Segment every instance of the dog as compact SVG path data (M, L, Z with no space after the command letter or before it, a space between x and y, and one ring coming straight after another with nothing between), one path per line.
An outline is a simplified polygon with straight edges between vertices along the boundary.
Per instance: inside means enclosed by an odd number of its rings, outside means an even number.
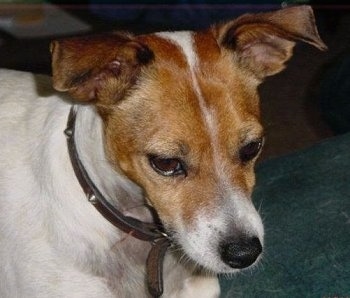
M274 11L245 15L198 32L185 31L135 35L115 32L92 36L82 36L53 41L51 45L52 61L52 77L10 70L0 71L0 138L1 142L0 167L0 297L79 297L83 298L142 297L219 297L220 291L217 274L233 274L258 263L263 253L264 231L262 220L250 199L254 184L254 165L264 143L264 133L260 120L258 86L265 78L283 70L296 42L303 41L321 50L327 49L317 31L312 10L309 6L294 6ZM123 223L113 224L113 218Z

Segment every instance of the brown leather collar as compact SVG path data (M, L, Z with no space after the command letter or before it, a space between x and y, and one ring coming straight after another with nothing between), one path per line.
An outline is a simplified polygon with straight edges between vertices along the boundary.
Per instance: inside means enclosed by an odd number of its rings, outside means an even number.
M135 218L123 214L108 202L101 193L92 181L79 158L75 144L74 134L75 130L76 111L73 105L70 111L67 123L67 127L64 132L67 138L68 149L71 162L76 176L80 184L90 203L111 223L116 227L124 232L129 234L138 239L151 242L152 246L147 259L146 265L147 281L150 294L154 297L160 297L163 292L163 279L162 275L163 263L164 258L167 248L171 245L171 241L169 237L165 232L161 224L143 222Z

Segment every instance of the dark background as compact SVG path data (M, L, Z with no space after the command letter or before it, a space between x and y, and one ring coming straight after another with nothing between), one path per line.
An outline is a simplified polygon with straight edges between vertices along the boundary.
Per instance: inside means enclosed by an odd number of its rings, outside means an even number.
M320 93L324 84L324 78L334 64L349 56L350 40L350 5L336 4L332 1L259 1L155 1L55 1L43 2L38 0L12 4L0 2L0 67L50 74L50 63L49 44L52 39L81 34L86 34L116 30L125 30L136 33L144 33L165 30L196 29L204 28L215 22L233 18L243 13L274 10L286 4L293 4L307 2L313 6L320 34L330 49L326 52L321 52L310 46L303 44L298 44L295 49L295 53L286 70L275 76L267 79L260 89L263 120L266 130L267 141L262 159L268 158L298 150L316 143L337 133L323 116L320 101ZM59 15L53 20L50 14L54 9L69 15L70 19L59 24L64 18ZM15 33L8 28L12 26L24 30Z

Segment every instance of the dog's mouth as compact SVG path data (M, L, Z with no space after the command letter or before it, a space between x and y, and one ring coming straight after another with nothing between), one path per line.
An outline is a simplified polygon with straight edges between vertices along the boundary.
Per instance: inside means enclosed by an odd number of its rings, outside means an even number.
M263 229L260 217L253 206L250 209L250 213L246 216L249 220L238 228L228 228L237 225L233 223L229 224L229 220L221 219L223 212L215 219L205 219L194 221L192 227L186 227L182 223L178 227L161 220L156 209L150 205L146 204L153 218L153 224L157 229L166 238L170 245L169 252L175 255L178 260L191 270L208 273L212 275L219 274L229 274L252 266L258 262L261 257L263 250Z
M241 205L240 214L237 210L238 204L233 207L218 208L217 212L213 213L209 216L199 212L193 220L186 225L183 222L175 226L164 222L165 230L169 236L173 244L171 249L176 255L179 261L191 266L212 274L228 273L229 274L252 266L260 260L263 252L263 245L264 231L261 218L251 202L247 201ZM244 215L242 210L245 210Z

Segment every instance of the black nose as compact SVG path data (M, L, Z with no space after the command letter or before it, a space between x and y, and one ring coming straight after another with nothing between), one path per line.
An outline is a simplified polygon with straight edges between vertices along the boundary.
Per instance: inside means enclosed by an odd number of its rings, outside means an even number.
M254 263L262 251L262 246L259 239L256 237L248 237L244 236L244 237L235 238L231 238L222 242L219 247L219 251L222 259L226 264L233 268L241 269L249 266Z

